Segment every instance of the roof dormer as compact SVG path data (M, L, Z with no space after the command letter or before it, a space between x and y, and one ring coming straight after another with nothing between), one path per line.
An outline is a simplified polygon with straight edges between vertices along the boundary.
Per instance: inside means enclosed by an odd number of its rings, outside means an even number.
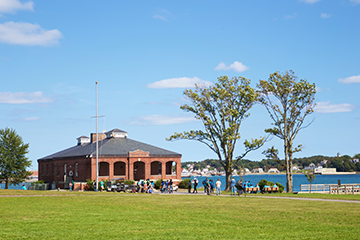
M90 143L90 138L85 136L82 136L78 138L77 137L78 143L77 145L82 145Z
M106 134L106 138L127 138L128 135L127 132L124 131L119 129L114 129L105 133Z

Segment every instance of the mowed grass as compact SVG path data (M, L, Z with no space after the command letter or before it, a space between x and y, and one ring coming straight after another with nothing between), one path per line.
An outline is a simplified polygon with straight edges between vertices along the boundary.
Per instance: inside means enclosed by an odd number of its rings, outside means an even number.
M102 193L88 193L49 192L52 196L29 197L0 197L0 216L1 222L0 239L158 239L359 239L360 233L360 203L340 202L311 201L252 197L242 197L194 195L165 195ZM13 191L13 195L45 193L37 191ZM5 195L6 190L1 190L0 195Z

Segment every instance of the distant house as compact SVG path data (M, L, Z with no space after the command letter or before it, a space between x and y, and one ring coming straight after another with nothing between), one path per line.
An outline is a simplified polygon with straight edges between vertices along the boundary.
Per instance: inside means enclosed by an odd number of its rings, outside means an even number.
M268 173L280 173L280 172L277 168L271 167L268 171Z
M105 180L117 178L121 178L133 180L148 179L154 180L161 179L172 179L177 181L181 181L181 154L167 150L134 140L128 138L127 132L118 129L114 129L108 132L98 134L98 158L99 180ZM70 181L81 182L86 182L86 179L96 180L96 134L92 133L89 137L83 136L79 137L77 145L39 159L38 160L39 179L49 183L54 183L59 187L67 187Z
M262 168L254 168L252 171L252 173L263 173L264 172Z
M299 171L300 170L298 166L293 166L292 169L294 171Z
M315 170L313 169L317 166L313 163L310 163L308 167L307 165L304 169L305 170Z
M355 164L359 162L359 161L360 160L355 158L351 160L354 164Z

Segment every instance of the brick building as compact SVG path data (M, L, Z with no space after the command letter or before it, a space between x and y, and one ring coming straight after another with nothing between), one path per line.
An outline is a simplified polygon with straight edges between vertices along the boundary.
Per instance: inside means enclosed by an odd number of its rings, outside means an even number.
M153 180L162 179L172 179L176 182L181 180L181 154L180 154L130 139L129 140L127 132L118 129L114 129L108 132L98 134L98 152L99 174L99 180L106 180L116 178L123 178L137 181L141 179L149 179ZM89 137L83 136L79 137L77 145L42 158L38 159L38 173L39 179L49 183L55 183L57 187L62 187L67 188L70 181L81 182L86 182L86 179L96 180L96 134L92 133Z

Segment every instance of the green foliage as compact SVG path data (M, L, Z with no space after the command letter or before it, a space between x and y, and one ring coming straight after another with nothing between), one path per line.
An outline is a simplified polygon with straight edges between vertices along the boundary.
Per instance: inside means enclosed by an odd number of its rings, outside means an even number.
M86 179L88 188L88 190L93 191L94 191L93 181L90 179Z
M42 184L46 183L42 180L39 180L35 182L31 182L34 184Z
M266 108L273 122L273 127L264 130L266 132L283 140L284 142L284 150L287 178L287 191L292 192L293 185L292 178L292 167L293 153L301 151L302 146L300 145L297 147L293 146L293 142L299 131L311 124L311 121L308 125L303 126L304 121L307 116L314 112L316 91L315 84L310 84L304 79L298 81L293 71L287 71L283 74L276 72L270 75L268 81L260 80L258 87L258 92L262 95L259 99L260 103ZM274 156L270 150L270 156L274 157Z
M316 178L316 176L313 171L305 171L305 176L309 182L311 184Z
M168 141L181 139L194 140L198 141L206 145L217 154L219 161L226 173L226 187L228 190L230 183L230 177L233 170L233 156L237 140L241 139L240 128L241 123L250 115L249 111L258 99L259 95L250 85L250 80L242 77L229 79L227 76L221 76L215 84L209 87L205 87L197 85L194 90L188 89L184 90L184 95L190 100L191 104L186 104L179 107L184 111L193 113L196 119L201 120L205 130L192 130L181 133L176 132L166 140ZM241 159L249 152L258 149L264 144L266 138L248 140L244 140L245 152L237 159Z
M179 188L186 189L188 189L188 184L190 180L191 182L191 179L186 179L182 180L179 184Z
M31 166L31 161L25 156L28 152L29 144L25 144L20 136L16 132L15 130L8 128L0 129L0 181L3 180L5 181L5 189L7 189L9 184L14 184L16 185L22 182L29 177L32 173L26 169Z
M126 185L133 185L135 182L136 181L130 180L125 180L124 183Z
M267 185L267 180L263 179L261 179L258 184L259 184L260 190L261 191L265 190L264 189L264 186Z
M284 189L285 191L285 185L284 187L281 183L277 182L276 183L276 184L279 188L279 193L283 193Z
M162 179L158 179L154 184L154 188L156 189L160 189L161 187Z

